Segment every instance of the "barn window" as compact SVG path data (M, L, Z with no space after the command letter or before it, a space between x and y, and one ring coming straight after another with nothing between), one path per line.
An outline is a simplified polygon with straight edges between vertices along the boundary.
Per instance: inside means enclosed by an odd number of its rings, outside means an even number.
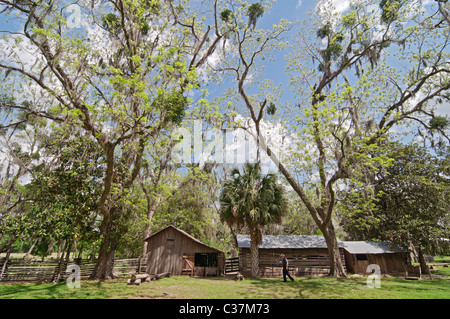
M194 263L195 261L195 266L202 267L213 267L217 266L218 262L217 261L217 253L195 253L195 258Z
M361 261L366 260L367 260L367 255L365 254L356 254L356 259Z
M167 238L166 241L166 247L169 248L173 248L175 245L175 240L172 238Z

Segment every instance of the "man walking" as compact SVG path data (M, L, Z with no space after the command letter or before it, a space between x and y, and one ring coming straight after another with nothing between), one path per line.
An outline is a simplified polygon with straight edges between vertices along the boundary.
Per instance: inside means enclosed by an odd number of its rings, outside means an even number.
M284 254L281 254L282 259L283 273L283 278L285 283L287 281L285 276L288 276L293 283L294 279L289 273L289 272L288 268L289 264L288 260Z

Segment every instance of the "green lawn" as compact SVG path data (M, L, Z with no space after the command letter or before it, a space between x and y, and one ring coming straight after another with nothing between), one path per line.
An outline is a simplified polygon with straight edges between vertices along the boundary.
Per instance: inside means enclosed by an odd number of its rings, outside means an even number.
M234 281L232 277L208 278L195 278L187 276L174 276L156 281L144 283L139 286L127 286L125 277L104 281L81 280L81 288L69 289L65 283L51 284L18 284L6 283L0 284L0 299L142 299L157 298L170 299L174 298L193 299L351 299L436 299L450 299L450 268L439 267L432 272L434 276L432 280L428 278L412 281L401 278L381 278L381 288L368 288L367 283L367 278L352 276L346 279L338 279L326 277L306 278L296 278L295 282L282 282L281 278L273 279L247 279L243 281Z

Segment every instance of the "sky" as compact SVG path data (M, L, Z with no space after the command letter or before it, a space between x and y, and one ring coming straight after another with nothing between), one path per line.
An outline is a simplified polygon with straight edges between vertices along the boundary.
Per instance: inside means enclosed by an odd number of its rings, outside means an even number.
M291 21L303 20L308 18L307 11L315 8L317 2L313 0L279 0L274 6L273 11L269 14L265 14L258 22L258 27L267 28L272 28L273 25L279 23L280 19L285 19ZM289 79L284 71L286 65L285 56L286 52L280 52L277 57L275 62L271 62L267 69L267 74L274 83L287 83ZM338 13L346 12L350 4L350 0L330 0ZM242 143L247 143L245 136L239 135L236 143L230 146L231 151L244 148ZM450 106L447 102L447 104L440 105L436 113L438 115L450 116ZM10 20L7 24L0 14L0 29L2 30L14 28L14 24L12 24ZM221 93L220 88L209 86L211 97ZM272 130L273 140L278 141L280 138L281 130ZM249 149L250 157L257 152ZM431 3L434 1L426 0L424 4ZM4 44L4 40L0 39L0 45ZM30 58L28 53L24 53L24 56L28 55L27 58ZM293 96L287 93L288 98Z
M315 0L279 0L274 6L271 13L263 16L258 22L258 26L265 28L271 28L273 24L277 24L282 18L293 22L306 20L310 18L308 11L314 10L316 7L318 2ZM289 78L284 70L286 66L285 56L286 52L279 53L275 62L271 62L267 67L267 76L276 83L283 83L285 84L289 82ZM351 2L350 0L329 0L328 3L331 3L338 15L344 14L349 9ZM450 116L450 103L448 102L436 106L435 115L444 116ZM437 10L436 2L429 0L421 0L422 7L433 12ZM286 95L288 99L296 98L292 96L292 92L288 91ZM397 127L396 130L401 131L406 128ZM392 65L395 68L400 66L398 65Z

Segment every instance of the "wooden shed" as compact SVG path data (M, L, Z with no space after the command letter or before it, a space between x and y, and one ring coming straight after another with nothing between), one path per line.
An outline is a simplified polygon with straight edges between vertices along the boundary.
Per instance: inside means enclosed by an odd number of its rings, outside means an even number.
M407 249L393 245L392 242L386 241L344 241L343 245L345 253L346 265L349 272L356 274L361 274L366 275L368 266L372 264L376 264L380 267L381 275L389 274L390 275L403 275L407 272L407 268L410 263L409 252Z
M169 272L173 275L179 275L184 274L200 276L216 276L224 273L225 263L225 256L224 252L206 244L200 241L184 231L171 225L144 239L148 243L147 254L147 274L156 274Z
M291 275L300 276L305 276L328 275L330 268L329 256L326 242L323 236L303 235L264 235L262 239L262 243L259 248L259 254L260 276L274 277L278 277L282 276L282 263L281 254L285 254L289 261L289 268ZM237 239L239 250L239 256L240 270L244 275L250 273L251 266L250 245L250 237L247 235L238 235ZM344 249L340 246L340 251L343 264L345 265ZM338 245L342 246L341 241Z

